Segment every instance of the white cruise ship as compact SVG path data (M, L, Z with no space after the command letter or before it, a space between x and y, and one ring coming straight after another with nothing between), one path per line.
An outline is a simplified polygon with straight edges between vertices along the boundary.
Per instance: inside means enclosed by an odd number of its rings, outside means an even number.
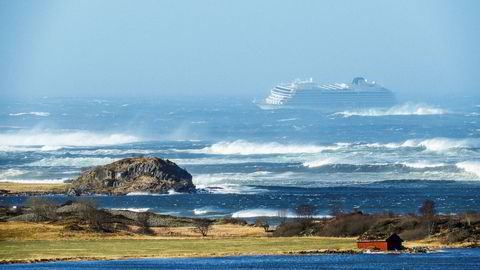
M278 85L270 90L270 95L260 102L254 102L263 109L295 108L314 109L324 111L335 111L359 108L371 108L388 107L393 106L396 102L393 92L374 82L369 82L361 76L353 79L352 83L343 83L317 84L311 79L303 81L297 80L291 83Z

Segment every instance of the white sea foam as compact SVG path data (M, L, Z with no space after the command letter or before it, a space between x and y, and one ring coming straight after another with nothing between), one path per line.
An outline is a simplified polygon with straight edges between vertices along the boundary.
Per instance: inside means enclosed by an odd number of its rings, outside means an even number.
M426 150L439 152L448 150L452 149L469 148L480 148L480 139L468 138L464 139L442 138L431 138L433 139L419 140L410 140L406 141L403 145L417 147L424 147Z
M303 166L311 168L320 167L327 165L334 164L339 160L335 158L323 158L319 159L305 162L304 161Z
M243 218L262 217L278 217L283 215L283 210L267 209L248 209L246 210L241 210L233 213L232 216L234 218ZM295 218L299 217L296 214L289 210L287 210L286 217L289 218ZM325 218L332 217L329 215L316 215L313 217L318 218Z
M69 152L77 154L86 156L95 155L126 155L137 154L146 155L158 152L154 150L132 149L102 149L90 150L86 150L68 149L67 152Z
M63 148L63 146L47 145L45 145L40 148L41 151L57 151Z
M380 147L391 148L414 147L421 147L426 149L424 150L439 152L453 149L457 149L480 148L480 139L476 138L450 138L436 137L438 138L422 139L413 139L407 140L403 142L397 143L386 143L384 144L380 143L376 143L366 144L363 146L370 147Z
M48 112L21 112L19 113L11 113L8 115L13 116L19 116L28 115L37 116L46 117L50 116L50 113Z
M266 171L256 171L258 172L246 173L217 173L195 174L193 176L193 181L195 185L205 185L207 186L211 184L218 184L229 183L237 181L246 181L253 180L256 178L262 178L272 176L279 176L279 174L274 174L270 172Z
M108 208L111 210L123 210L135 212L146 212L150 210L150 208Z
M81 157L75 158L65 157L67 158L46 158L27 164L30 166L39 166L43 167L58 166L83 167L88 167L93 166L104 165L119 160L117 159L104 157L104 158L85 157Z
M448 113L446 110L436 107L424 104L419 104L408 103L401 105L392 107L388 109L373 108L369 109L354 111L347 111L335 113L335 115L340 115L344 117L359 116L389 116L412 115L436 115Z
M278 122L283 122L294 121L298 119L296 118L288 118L284 119L280 119L276 121Z
M262 189L250 186L234 184L229 184L207 185L203 185L199 184L201 185L196 185L197 189L202 190L204 190L210 193L219 194L256 194L261 193L267 191Z
M202 215L211 214L220 213L224 213L224 210L218 208L212 207L200 207L202 208L195 209L193 210L193 214L196 215Z
M340 148L342 146L320 146L316 145L294 144L283 144L275 142L265 143L256 143L243 140L238 140L234 141L224 141L216 143L209 147L194 151L197 152L212 154L235 155L271 154L288 154L311 153L317 153L328 150L335 150Z
M427 161L418 161L416 162L407 162L401 163L404 165L411 168L419 169L430 168L443 167L447 165L448 164L442 163L434 163Z
M123 134L108 134L94 133L85 131L69 132L40 132L28 131L30 132L6 133L0 134L0 146L20 146L39 145L56 147L65 146L84 146L107 145L130 143L139 141L139 138L131 135Z
M465 162L460 162L456 164L457 167L467 172L475 175L478 177L480 177L480 161L463 161Z
M13 169L9 169L1 171L0 172L0 179L14 177L20 176L26 173L27 172L17 169L15 169L11 168Z

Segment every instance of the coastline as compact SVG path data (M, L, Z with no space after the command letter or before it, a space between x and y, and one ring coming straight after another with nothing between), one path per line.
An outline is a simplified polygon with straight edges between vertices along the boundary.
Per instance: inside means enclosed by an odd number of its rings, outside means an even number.
M206 237L199 236L192 231L193 227L182 227L165 229L161 228L153 228L157 234L153 236L123 233L113 233L75 232L67 231L60 225L45 223L7 222L0 227L0 234L4 237L0 241L0 264L14 264L65 261L117 260L167 258L198 258L236 256L257 256L280 255L290 256L301 255L317 255L340 254L344 255L361 254L370 254L370 251L356 249L356 237L329 237L311 236L273 237L264 232L261 228L241 225L214 225L211 234ZM474 247L469 243L461 243L450 245L444 245L432 239L428 241L407 241L404 246L409 249L399 252L386 252L391 254L408 253L426 253L441 249ZM413 251L413 246L419 250Z
M152 225L153 235L138 234L138 223L126 223L128 229L114 232L97 232L89 230L85 226L81 229L68 226L79 221L66 214L63 220L35 222L3 221L0 227L0 264L12 264L66 261L113 260L140 259L220 257L231 256L306 255L339 254L369 254L371 251L359 250L356 245L357 237L295 236L273 236L271 231L266 232L263 228L246 224L225 223L220 219L213 223L209 236L201 237L192 225L194 218L185 223L182 217L157 215L157 219L169 220L169 226ZM0 190L6 190L1 196L64 194L69 184L59 184L53 183L41 184L0 182ZM440 249L478 247L478 243L470 242L458 242L446 245L439 236L432 236L422 240L408 241L404 243L406 250L399 253L424 253ZM386 252L396 254L400 252Z

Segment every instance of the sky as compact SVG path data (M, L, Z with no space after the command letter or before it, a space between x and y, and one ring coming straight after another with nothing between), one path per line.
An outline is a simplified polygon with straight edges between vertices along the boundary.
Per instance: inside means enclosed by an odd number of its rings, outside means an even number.
M261 97L274 85L300 78L312 78L318 82L349 82L354 76L363 76L379 83L405 97L424 99L435 96L480 96L480 1L452 0L409 0L401 1L367 0L306 1L254 0L231 1L183 0L160 1L92 0L77 1L65 0L0 0L0 98L37 96L99 97L202 96L228 96Z

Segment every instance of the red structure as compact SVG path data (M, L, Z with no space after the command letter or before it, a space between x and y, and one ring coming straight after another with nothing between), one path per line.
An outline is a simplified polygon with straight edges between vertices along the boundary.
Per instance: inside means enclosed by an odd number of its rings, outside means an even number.
M360 249L373 249L385 251L392 250L399 250L403 249L402 242L404 241L395 233L394 233L385 239L365 240L357 240L357 247Z

